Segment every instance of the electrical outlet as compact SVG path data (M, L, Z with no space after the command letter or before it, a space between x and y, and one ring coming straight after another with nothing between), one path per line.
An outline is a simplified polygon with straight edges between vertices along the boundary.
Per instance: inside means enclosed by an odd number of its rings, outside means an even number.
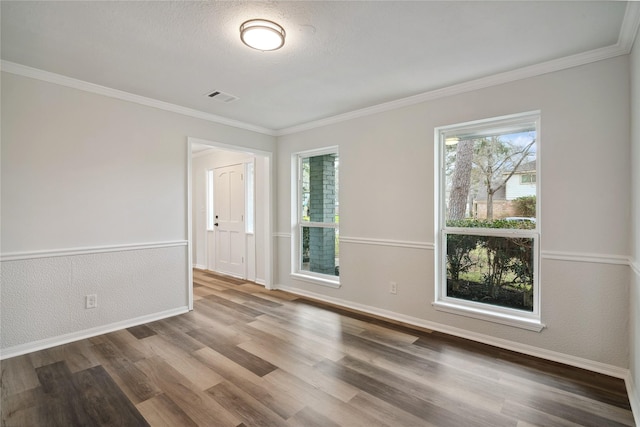
M90 294L85 297L85 308L88 309L96 308L97 306L97 294Z
M397 294L397 283L395 282L390 282L390 290L389 290L391 294Z

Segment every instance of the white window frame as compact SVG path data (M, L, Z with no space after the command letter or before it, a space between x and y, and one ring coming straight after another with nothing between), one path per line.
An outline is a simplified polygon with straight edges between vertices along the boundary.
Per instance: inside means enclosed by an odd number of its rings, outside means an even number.
M539 268L540 253L539 244L541 226L540 203L540 154L541 150L540 131L540 111L530 112L492 118L435 128L434 134L435 148L435 231L436 238L435 265L435 299L432 304L436 310L540 332L545 326L541 321L540 309L541 291ZM455 133L478 133L495 129L505 133L529 123L535 123L536 133L536 227L532 230L446 227L446 194L445 161L444 156L445 139ZM533 284L533 312L460 299L447 296L446 244L447 234L462 234L488 236L533 238L534 271Z
M252 159L245 163L245 178L246 176L245 185L246 185L245 192L245 210L246 208L245 217L245 233L252 236L255 232L255 159Z
M214 231L214 169L207 169L206 174L206 210L205 208L206 216L206 231Z
M300 280L319 285L335 288L340 288L340 276L336 276L303 270L302 269L302 227L334 228L337 236L339 233L339 223L331 223L303 221L302 214L302 161L307 158L329 154L335 154L339 156L338 146L333 146L317 149L297 152L292 155L292 180L291 192L292 196L291 211L292 224L291 255L291 277Z

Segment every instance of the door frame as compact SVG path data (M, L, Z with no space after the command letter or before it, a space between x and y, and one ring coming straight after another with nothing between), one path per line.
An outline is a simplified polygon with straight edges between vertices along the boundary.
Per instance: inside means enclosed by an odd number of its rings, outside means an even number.
M264 250L265 288L269 290L273 289L273 221L274 217L273 212L273 188L274 164L273 159L274 153L267 151L241 146L231 145L193 137L187 137L186 149L187 153L187 195L186 199L187 229L187 239L188 243L187 247L188 257L187 279L188 287L188 306L189 310L193 310L193 258L192 247L193 243L192 204L192 193L193 189L192 176L192 145L195 143L229 151L241 152L265 158L266 162L266 169L267 182L261 183L262 189L265 193L266 207L264 211L264 220L265 226L262 233L265 244Z

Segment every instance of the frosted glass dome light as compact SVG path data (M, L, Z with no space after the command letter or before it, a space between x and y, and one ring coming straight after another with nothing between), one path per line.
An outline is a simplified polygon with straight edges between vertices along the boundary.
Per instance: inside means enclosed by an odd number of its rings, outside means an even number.
M270 51L279 49L284 45L285 37L285 31L281 26L274 22L268 20L258 19L254 19L244 22L240 27L241 41L251 48L263 51Z

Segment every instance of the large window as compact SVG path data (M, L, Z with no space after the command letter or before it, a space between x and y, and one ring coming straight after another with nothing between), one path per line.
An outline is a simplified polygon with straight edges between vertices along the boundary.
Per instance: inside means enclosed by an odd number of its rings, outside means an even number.
M541 330L539 305L538 252L540 227L539 214L539 113L535 112L438 128L436 132L437 156L438 210L437 279L435 308L447 311L535 330ZM513 184L521 185L524 175L529 188L525 191L513 191Z
M294 269L293 273L321 284L339 285L339 221L338 196L339 160L337 148L328 149L296 154L294 161L296 172L297 193L294 202L295 216L296 220L293 239Z

